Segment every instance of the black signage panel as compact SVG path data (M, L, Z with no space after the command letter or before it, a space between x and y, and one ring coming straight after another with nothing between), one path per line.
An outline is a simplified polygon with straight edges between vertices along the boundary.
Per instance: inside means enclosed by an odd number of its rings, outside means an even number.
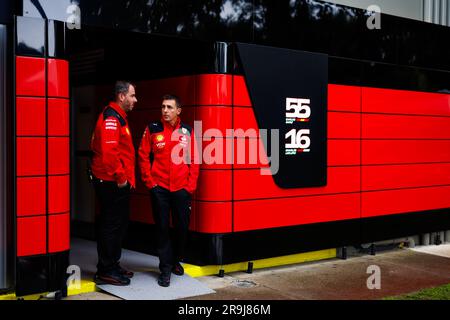
M279 164L273 162L278 158L269 152L274 148L270 146L266 149L270 158L274 181L279 187L286 188L313 187L324 186L327 182L327 96L328 74L328 55L321 54L241 43L237 43L237 50L259 128L268 130L268 141L270 141L270 130L279 130L278 148Z

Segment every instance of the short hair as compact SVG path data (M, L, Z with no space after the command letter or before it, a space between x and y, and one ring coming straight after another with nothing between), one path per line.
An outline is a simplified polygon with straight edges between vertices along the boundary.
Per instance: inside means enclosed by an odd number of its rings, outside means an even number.
M176 105L178 108L181 107L181 102L179 97L173 94L165 94L162 98L162 100L174 100L176 103Z
M120 80L115 82L115 96L116 96L121 93L128 93L130 85L131 87L132 85L135 89L135 85L129 81Z

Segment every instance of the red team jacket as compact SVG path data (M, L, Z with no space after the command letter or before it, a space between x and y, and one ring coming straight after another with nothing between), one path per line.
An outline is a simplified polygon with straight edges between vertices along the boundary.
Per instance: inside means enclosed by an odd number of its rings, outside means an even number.
M91 140L91 149L94 153L91 166L92 172L96 178L108 181L114 181L121 185L127 180L131 186L135 187L135 150L133 144L132 137L128 125L126 112L116 103L112 102L104 109L97 121L94 133Z
M195 191L197 184L197 180L199 173L199 164L194 164L195 140L194 134L191 127L181 122L179 117L174 127L165 121L155 122L150 123L146 128L141 141L138 153L138 160L141 173L141 177L148 189L150 189L156 184L173 192L185 188L190 194ZM181 156L172 161L171 154L175 147L174 153ZM181 161L181 157L190 158L186 161Z

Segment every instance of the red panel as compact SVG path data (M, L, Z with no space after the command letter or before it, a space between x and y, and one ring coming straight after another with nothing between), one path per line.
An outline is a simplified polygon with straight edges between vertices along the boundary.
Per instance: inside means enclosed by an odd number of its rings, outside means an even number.
M232 75L216 74L206 74L204 75L197 75L197 84L196 88L197 102L198 105L232 105Z
M45 96L45 58L22 57L16 56L16 94L23 96Z
M196 92L195 88L196 84L196 76L183 76L181 77L167 78L163 79L139 81L136 84L137 108L155 108L159 109L161 105L163 95L168 94L175 94L180 98L182 106L191 105L196 105Z
M351 194L329 195L292 198L286 198L265 200L239 201L234 203L234 231L242 231L269 228L289 226L331 221L360 218L360 193Z
M19 97L16 101L16 131L18 136L46 136L46 121L45 116L46 112L45 105L45 98L29 98Z
M46 179L47 178L42 177L31 178L17 178L17 216L37 215L42 214L46 214L46 192L47 188L46 183Z
M258 130L259 128L255 117L253 108L234 107L233 122L235 130L236 129L241 129L245 131L249 129L253 129Z
M206 169L231 169L233 160L226 157L231 157L232 153L226 150L232 150L232 139L222 139L212 139L212 141L202 141L202 163L199 167Z
M197 216L196 221L197 227L195 231L205 233L224 233L232 231L232 207L231 202L201 202L196 201L195 203Z
M415 116L382 115L376 114L363 114L363 138L396 139L450 139L450 117Z
M54 59L48 59L48 96L53 97L60 97L69 98L69 66L68 61L64 60Z
M69 136L69 126L70 128L69 119L69 100L61 99L48 99L48 136Z
M49 182L49 214L56 213L61 213L65 212L70 211L70 176L48 176Z
M362 140L362 158L363 164L387 164L441 162L450 162L450 140Z
M329 84L328 87L328 110L341 111L346 111L361 112L361 87Z
M46 138L17 138L17 175L19 176L46 175L46 156L45 152L46 148Z
M265 168L269 167L266 149L260 139L253 139L235 138L234 153L234 168L238 169L261 168Z
M356 165L360 165L360 140L328 140L328 151L327 155L328 159L328 166Z
M234 76L233 81L234 81L233 104L235 106L250 106L252 105L246 85L244 76Z
M49 253L65 251L70 249L70 216L69 212L64 214L50 215L49 218Z
M48 146L49 150L48 161L48 171L50 175L57 174L69 174L69 138L48 138Z
M234 176L234 196L235 200L287 197L320 194L327 194L355 192L360 192L360 166L353 167L332 167L328 168L327 182L327 186L323 187L306 188L284 189L277 186L274 181L272 176L260 174L260 170L236 170L233 172Z
M46 216L39 216L37 217L29 217L17 218L17 256L27 256L41 254L46 254Z
M403 165L377 166L362 166L362 187L364 191L413 187L420 187L438 185L450 185L450 163L441 163L437 164L425 164Z
M232 130L232 107L197 107L196 112L195 121L202 121L202 133L206 136L214 136L220 133L224 137L227 133L227 129Z
M197 190L196 195L196 199L200 200L213 201L226 201L231 200L232 196L231 194L232 186L232 170L201 170L199 177Z
M450 207L450 186L443 187L436 187L396 190L386 191L364 192L362 194L362 217L370 217L409 212L430 210Z
M331 112L330 112L328 112L328 138L354 138L359 139L361 135L361 115L358 113Z
M386 113L415 114L438 115L442 115L446 116L450 115L450 94L443 94L419 92L387 89L367 88L362 88L362 111L365 112Z
M135 221L150 224L154 223L152 211L151 206L150 195L131 194L130 201L130 213L131 213L130 217L131 221Z

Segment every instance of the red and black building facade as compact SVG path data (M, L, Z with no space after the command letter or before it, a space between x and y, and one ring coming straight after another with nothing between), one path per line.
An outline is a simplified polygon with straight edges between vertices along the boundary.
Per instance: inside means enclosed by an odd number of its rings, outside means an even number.
M129 117L131 132L137 146L146 124L159 117L160 97L170 91L181 97L184 122L202 121L202 152L212 144L219 145L223 154L242 145L247 154L256 145L269 158L271 145L263 146L261 136L248 137L234 133L219 138L208 136L209 128L225 133L230 129L279 129L279 169L275 175L261 175L261 169L269 167L265 160L224 163L202 163L198 186L193 201L187 262L201 265L230 263L376 241L450 229L450 51L443 41L450 36L449 28L385 15L380 31L366 28L367 12L320 1L220 1L214 4L204 1L194 4L176 0L164 2L128 1L77 1L81 14L81 28L68 28L64 22L65 12L51 10L50 1L4 2L0 19L0 60L3 120L3 212L0 216L1 244L5 247L0 266L0 290L15 290L18 295L46 291L65 290L71 236L92 237L93 223L78 219L83 192L79 168L89 155L83 115L99 113L115 79L129 79L136 83L138 104ZM130 232L125 244L127 248L154 254L152 238L153 224L148 194L141 181L132 195ZM287 97L301 110L288 122ZM309 138L296 138L299 131ZM300 108L298 98L307 106ZM95 217L95 204L90 215Z

